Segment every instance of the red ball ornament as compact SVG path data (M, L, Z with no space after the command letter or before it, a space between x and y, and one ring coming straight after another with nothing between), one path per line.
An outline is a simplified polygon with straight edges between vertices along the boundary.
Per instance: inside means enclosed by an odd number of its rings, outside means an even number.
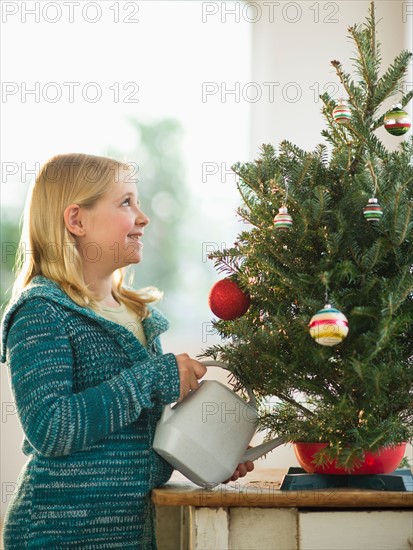
M217 317L223 320L233 320L245 314L249 307L250 303L250 296L241 290L236 282L229 279L223 279L214 284L209 292L208 303L211 310Z

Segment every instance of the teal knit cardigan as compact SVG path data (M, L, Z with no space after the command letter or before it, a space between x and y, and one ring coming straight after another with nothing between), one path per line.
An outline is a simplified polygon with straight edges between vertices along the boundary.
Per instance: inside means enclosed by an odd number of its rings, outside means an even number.
M150 307L151 315L142 322L148 343L146 349L128 329L102 317L90 309L79 306L64 293L58 284L42 276L37 276L15 301L7 306L2 325L2 362L7 361L11 386L19 418L24 432L23 451L28 459L19 477L17 489L9 503L4 526L4 550L43 549L155 549L154 512L150 499L150 489L167 482L173 470L152 448L155 427L164 405L178 400L180 386L176 358L172 353L163 354L159 337L170 325L156 308Z

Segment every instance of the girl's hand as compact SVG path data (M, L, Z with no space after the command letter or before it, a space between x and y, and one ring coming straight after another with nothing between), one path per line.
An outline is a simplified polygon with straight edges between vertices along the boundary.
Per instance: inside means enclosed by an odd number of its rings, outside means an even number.
M196 360L189 357L187 353L176 355L176 359L178 367L180 380L180 395L178 401L179 402L188 394L190 390L195 390L199 387L198 379L202 378L206 374L207 370L203 364Z
M227 483L231 481L236 481L238 478L243 477L249 472L250 472L255 469L254 468L254 463L250 461L247 461L247 462L239 464L233 474L232 477L222 482L223 484Z

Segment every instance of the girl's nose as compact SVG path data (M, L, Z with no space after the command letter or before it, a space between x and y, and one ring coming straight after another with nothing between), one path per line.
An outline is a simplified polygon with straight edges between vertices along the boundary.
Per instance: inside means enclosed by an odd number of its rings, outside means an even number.
M136 224L139 225L144 226L148 225L150 221L148 217L144 212L139 209L138 214L136 218Z

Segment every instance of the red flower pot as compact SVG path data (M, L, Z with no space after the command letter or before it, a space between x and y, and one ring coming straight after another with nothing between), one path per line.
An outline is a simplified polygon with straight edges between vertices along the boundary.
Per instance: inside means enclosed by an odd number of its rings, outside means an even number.
M313 461L316 453L328 445L324 443L308 443L300 442L293 445L296 456L302 468L310 473L333 474L342 474L346 475L351 474L385 474L393 472L399 465L404 456L406 443L399 444L394 446L384 447L373 453L366 451L363 463L357 466L350 471L346 470L342 467L337 465L335 460L322 466L316 466Z

